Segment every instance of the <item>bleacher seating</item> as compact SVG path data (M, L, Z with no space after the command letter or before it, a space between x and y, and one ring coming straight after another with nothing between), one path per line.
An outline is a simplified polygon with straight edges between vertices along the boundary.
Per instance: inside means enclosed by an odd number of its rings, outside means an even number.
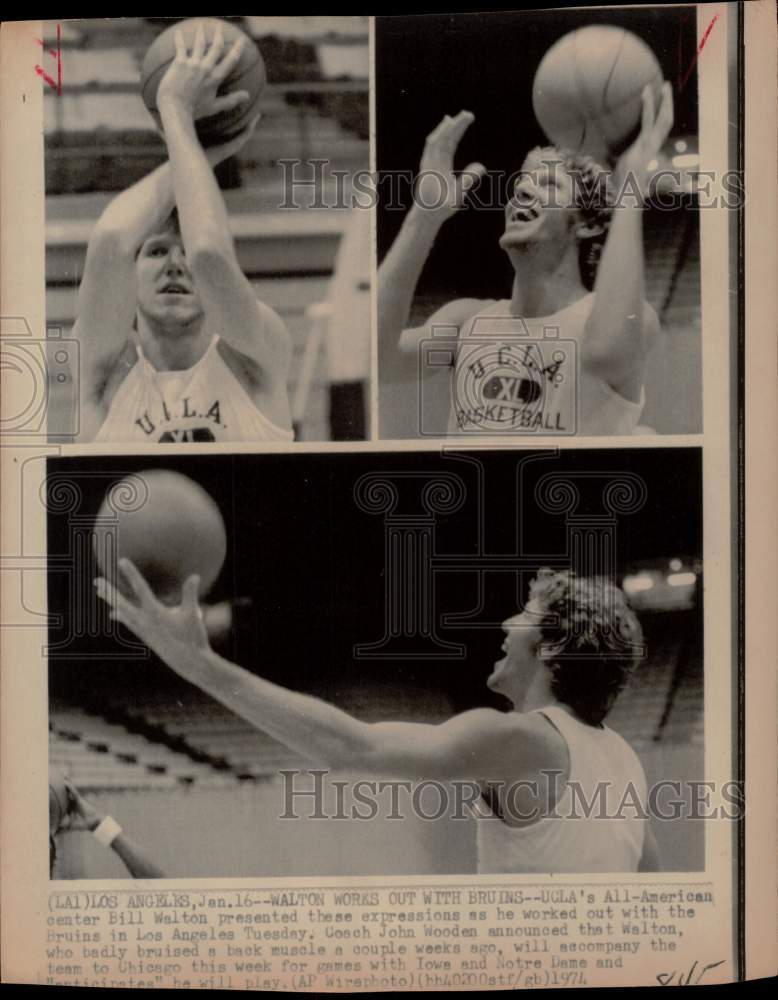
M225 780L213 768L161 743L153 742L142 734L130 732L125 728L79 707L52 707L50 715L50 763L66 773L77 787L92 790L134 787L155 788L171 788L181 784L197 783L211 787Z
M155 732L158 739L174 744L191 756L242 779L270 777L282 769L291 769L310 765L310 762L259 731L218 703L205 699L171 700L160 699L131 706L117 700L112 706L115 713L123 712L146 732Z

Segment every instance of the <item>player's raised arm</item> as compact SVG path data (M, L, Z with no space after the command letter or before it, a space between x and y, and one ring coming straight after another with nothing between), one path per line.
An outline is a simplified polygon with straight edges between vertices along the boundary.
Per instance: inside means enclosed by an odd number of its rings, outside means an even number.
M79 340L80 366L81 425L84 436L91 437L103 419L100 413L103 370L118 355L131 331L136 305L135 257L145 238L161 224L174 207L169 165L164 164L112 200L96 224L89 238L83 276L79 289L74 335Z
M585 345L585 360L618 392L637 401L640 390L643 364L658 330L657 316L644 299L644 279L643 214L648 182L647 165L657 155L669 133L673 120L673 103L671 85L665 82L658 112L650 86L644 89L641 128L637 140L619 159L614 173L613 186L616 202L611 223L597 272L594 303L587 326Z
M85 438L93 436L103 419L100 394L108 366L118 355L131 331L137 303L136 276L136 256L147 237L161 228L173 209L174 200L170 163L165 163L114 198L102 213L89 238L84 271L78 294L77 314L74 334L80 343L82 428ZM207 151L208 162L212 167L237 152L245 139L239 137Z
M467 192L478 183L486 169L480 164L470 164L460 176L454 175L453 158L460 140L474 119L472 112L462 111L454 117L446 116L427 137L414 192L414 202L403 223L399 233L378 271L379 292L378 335L379 364L384 372L396 366L398 350L415 353L421 340L429 336L430 323L417 329L406 329L416 285L441 226L461 208ZM477 309L452 303L444 316L435 318L439 324L450 323L456 326L474 313ZM473 300L461 300L468 304Z
M197 600L198 577L190 577L184 585L182 606L175 608L165 607L155 597L140 573L128 560L120 560L120 567L136 599L134 604L103 578L96 582L98 595L112 605L112 617L130 629L178 674L258 728L313 760L341 769L364 768L367 773L431 779L504 777L507 751L514 769L523 740L519 716L509 716L487 708L465 713L441 725L409 723L366 724L325 701L278 686L218 656L210 647Z
M261 377L268 383L285 387L291 353L290 341L284 324L270 307L257 302L250 284L240 269L230 231L227 211L217 182L195 132L195 118L232 108L249 97L246 91L236 91L218 98L215 91L240 59L243 38L238 39L225 55L222 31L217 31L207 51L201 24L195 35L192 52L188 52L182 33L176 32L176 56L159 85L157 102L170 158L173 184L187 263L202 298L206 314L225 341L252 359L259 367Z

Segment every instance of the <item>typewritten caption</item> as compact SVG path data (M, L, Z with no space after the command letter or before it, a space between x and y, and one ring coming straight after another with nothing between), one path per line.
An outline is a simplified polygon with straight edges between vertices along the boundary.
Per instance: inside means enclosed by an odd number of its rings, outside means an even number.
M618 975L618 980L681 986L716 980L723 963L717 955L696 954L689 962L684 934L704 940L694 923L705 925L714 914L715 902L709 883L690 885L624 885L394 888L291 890L137 890L53 891L48 901L45 984L100 987L294 990L315 991L589 986Z

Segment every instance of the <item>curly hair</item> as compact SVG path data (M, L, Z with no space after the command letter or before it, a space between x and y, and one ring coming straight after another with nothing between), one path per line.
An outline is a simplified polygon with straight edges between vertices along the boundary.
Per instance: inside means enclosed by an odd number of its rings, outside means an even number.
M579 245L579 266L583 283L590 290L593 286L600 257L612 216L614 200L610 172L591 156L575 153L569 149L549 146L537 148L534 152L546 155L550 158L560 160L572 180L574 204L580 213L586 226L598 231L594 236L581 238Z
M641 627L622 590L607 579L578 577L573 571L555 571L544 567L530 585L530 599L541 606L540 639L541 654L551 671L551 691L559 701L571 707L580 719L590 725L599 726L635 668L643 639Z

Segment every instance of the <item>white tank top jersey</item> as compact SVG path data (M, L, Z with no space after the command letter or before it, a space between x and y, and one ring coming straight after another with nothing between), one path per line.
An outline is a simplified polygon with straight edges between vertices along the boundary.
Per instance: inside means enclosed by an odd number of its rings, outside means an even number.
M511 317L509 300L500 300L484 308L463 326L459 336L448 430L449 435L499 433L564 435L633 435L645 402L642 387L639 403L623 398L608 383L580 365L580 346L594 299L592 292L562 310L542 318Z
M479 873L553 873L636 872L642 855L647 819L641 817L646 808L646 777L636 753L621 736L609 728L589 726L575 719L563 709L555 706L539 710L562 735L569 748L570 776L552 814L524 827L511 827L494 814L482 798L477 807L476 835ZM605 816L613 816L624 802L621 818L600 818L598 805L585 817L586 803L597 802L594 791L600 782L605 782ZM582 797L572 800L571 782L580 786Z
M191 442L292 441L294 432L280 427L261 413L222 355L219 336L214 336L202 357L191 368L181 371L157 371L147 359L140 345L130 343L126 349L129 359L120 361L127 370L110 403L107 415L95 439L99 442L141 442L166 443Z

